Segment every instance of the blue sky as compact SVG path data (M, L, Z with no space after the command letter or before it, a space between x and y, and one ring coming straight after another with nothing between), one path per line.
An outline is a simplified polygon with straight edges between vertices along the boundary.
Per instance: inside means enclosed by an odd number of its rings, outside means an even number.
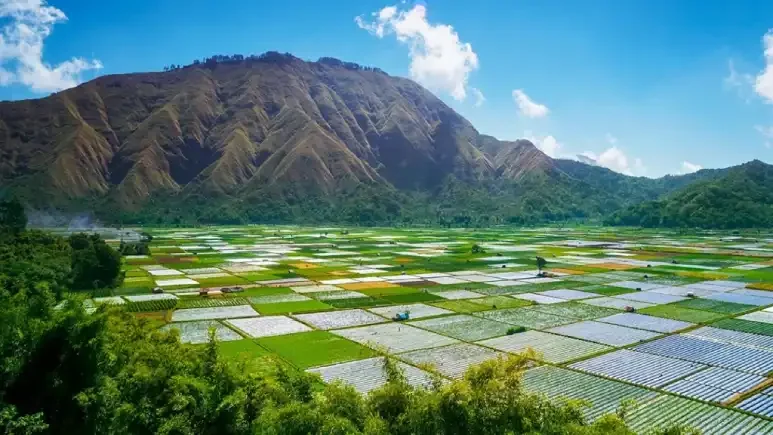
M254 54L274 49L308 59L330 56L380 68L391 74L415 78L476 125L477 130L503 139L530 138L549 154L562 158L583 154L615 170L630 174L652 176L680 173L702 167L723 167L755 159L773 161L773 36L769 39L770 57L765 58L765 35L773 26L772 1L667 0L501 0L404 2L361 0L309 1L201 0L50 0L0 0L0 100L34 98L100 75L161 70L165 64L186 64L213 54Z

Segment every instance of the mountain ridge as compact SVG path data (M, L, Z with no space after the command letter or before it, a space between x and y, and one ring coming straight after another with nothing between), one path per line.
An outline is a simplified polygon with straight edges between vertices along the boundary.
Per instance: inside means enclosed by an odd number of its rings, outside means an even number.
M520 222L576 218L596 218L637 203L654 200L693 183L718 177L728 170L706 170L690 175L652 179L630 177L581 162L551 159L527 140L504 141L479 133L472 124L423 87L410 80L389 75L382 71L326 57L311 63L288 54L271 52L258 56L219 56L167 71L104 76L42 99L0 103L0 189L20 195L34 207L91 207L114 214L142 215L142 209L194 203L214 209L232 207L255 218L249 204L282 208L280 215L291 220L307 212L301 202L343 208L345 216L363 208L385 213L388 208L404 218L492 214L495 220ZM368 197L384 197L368 206Z

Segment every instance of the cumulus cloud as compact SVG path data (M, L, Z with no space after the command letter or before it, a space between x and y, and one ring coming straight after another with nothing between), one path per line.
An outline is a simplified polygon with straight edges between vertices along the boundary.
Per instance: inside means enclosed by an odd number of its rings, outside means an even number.
M633 176L640 176L645 174L646 170L641 159L637 158L630 159L618 146L614 145L597 155L593 152L587 151L579 155L580 160L586 162L591 161L598 165L623 174Z
M530 98L524 91L520 89L512 90L512 96L518 108L520 114L528 118L538 118L546 116L549 112L549 109L545 105L537 103Z
M21 84L36 92L52 92L75 86L79 83L82 72L102 68L102 64L97 60L88 60L81 58L74 58L55 65L50 65L43 60L44 41L52 32L54 25L68 20L63 11L47 4L46 0L0 0L0 22L4 23L0 32L0 85Z
M704 168L701 165L695 164L687 161L683 161L682 166L681 173L684 174L688 174L696 172Z
M414 5L410 10L402 10L397 6L389 6L371 14L371 21L367 20L362 17L356 17L355 22L359 27L380 38L394 34L398 41L408 45L411 59L410 72L412 78L423 85L435 91L447 92L454 98L461 101L467 97L469 74L478 68L478 58L471 45L461 41L458 34L450 25L429 23L426 16L426 7L422 5Z
M773 147L773 126L767 126L755 125L755 129L765 138L764 144L767 149Z
M553 135L541 136L537 136L527 130L524 134L524 138L531 142L545 154L552 158L561 158L561 153L563 150L563 146Z
M773 30L769 30L763 37L764 50L764 54L766 65L763 71L758 75L756 77L754 84L755 92L767 102L769 103L773 103Z
M486 100L484 96L481 91L476 88L470 88L471 91L475 98L475 101L474 106L477 107L481 107Z

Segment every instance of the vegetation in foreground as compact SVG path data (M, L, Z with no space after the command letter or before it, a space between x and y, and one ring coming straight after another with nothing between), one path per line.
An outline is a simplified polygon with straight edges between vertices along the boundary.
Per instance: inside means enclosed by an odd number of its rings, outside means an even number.
M269 360L256 364L226 362L220 355L215 341L197 347L181 345L176 333L164 333L154 329L151 323L120 309L102 309L88 315L79 299L61 295L76 282L81 254L63 238L23 229L23 219L0 213L0 429L5 433L164 433L168 434L249 433L276 434L483 434L504 433L579 434L631 434L624 421L624 412L587 423L579 403L557 403L524 391L520 380L528 360L519 356L488 362L471 369L463 379L444 383L437 379L431 389L413 389L389 360L384 364L389 383L365 397L341 384L321 385L318 378ZM685 433L685 428L669 428L658 433ZM100 283L116 282L111 280L102 275ZM94 239L90 246L102 246Z

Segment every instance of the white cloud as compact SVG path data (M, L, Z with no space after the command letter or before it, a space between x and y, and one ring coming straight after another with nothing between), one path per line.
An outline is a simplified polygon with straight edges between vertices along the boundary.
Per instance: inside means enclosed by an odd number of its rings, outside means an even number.
M704 168L700 165L696 164L686 161L683 161L682 165L681 174L688 174L696 172Z
M470 44L462 42L452 26L444 24L431 24L426 19L426 6L416 4L411 10L401 10L396 6L386 7L372 14L373 21L369 22L361 17L356 17L355 22L361 28L380 38L393 33L397 40L410 46L410 72L413 79L432 90L446 92L458 100L465 100L468 89L467 83L470 73L478 68L478 59Z
M646 169L641 159L637 158L630 159L618 146L614 145L608 148L598 155L589 151L584 152L579 155L581 161L585 161L589 160L595 162L596 165L605 167L619 173L632 176L640 176L646 174Z
M545 154L552 158L561 158L561 153L563 146L555 137L551 135L539 137L534 135L529 131L524 133L524 138L531 142Z
M545 105L534 102L524 91L520 89L512 90L512 96L515 102L518 107L519 113L528 118L538 118L546 116L549 112L549 109Z
M773 126L767 126L755 125L755 129L765 138L764 144L767 149L773 147Z
M86 60L82 58L74 58L55 65L50 65L43 60L44 41L51 33L54 25L68 20L64 12L55 7L47 5L46 0L0 0L0 21L4 23L0 32L0 85L21 84L36 92L52 92L76 86L81 80L80 76L83 71L103 68L99 60Z
M763 71L755 78L754 88L757 94L763 98L767 103L773 103L773 30L769 30L763 37L763 41L765 49L764 54L766 65Z
M485 97L479 89L475 88L470 88L470 90L474 96L475 97L475 101L474 106L477 107L481 107L487 99Z

